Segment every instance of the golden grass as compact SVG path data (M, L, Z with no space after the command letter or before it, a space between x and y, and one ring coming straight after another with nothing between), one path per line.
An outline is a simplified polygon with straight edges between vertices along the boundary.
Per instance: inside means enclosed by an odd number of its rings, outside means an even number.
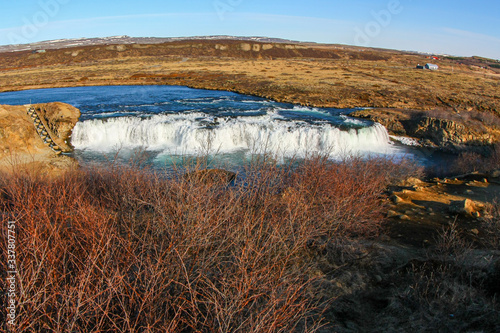
M270 98L279 101L326 107L350 108L355 107L383 107L427 110L438 108L449 110L471 110L499 112L498 93L500 75L490 70L480 71L451 60L439 60L440 71L415 70L415 64L428 62L426 57L387 51L372 51L378 57L368 60L361 57L366 51L344 51L329 49L337 54L337 58L277 57L273 59L250 58L256 54L229 53L225 56L215 57L208 47L205 51L185 49L182 54L171 55L168 48L161 54L153 56L122 52L112 56L97 48L82 49L73 62L56 56L64 50L42 55L19 56L19 68L6 67L0 73L0 91L48 87L59 87L92 85L169 84L184 85L199 88L228 90ZM50 65L38 65L33 56L39 57L40 63L47 60ZM30 63L30 67L21 67L23 63ZM311 47L310 50L317 50L321 47Z

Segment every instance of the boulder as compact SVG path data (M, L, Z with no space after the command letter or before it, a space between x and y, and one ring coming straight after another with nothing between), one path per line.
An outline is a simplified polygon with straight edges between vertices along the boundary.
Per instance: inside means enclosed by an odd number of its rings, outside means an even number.
M411 187L416 186L414 187L421 186L425 183L423 181L415 177L410 177L398 183L399 186L407 187Z
M473 202L474 201L472 201L468 199L464 199L466 200L451 201L451 202L449 206L449 211L450 213L459 214L467 216L473 216L473 213L476 212L476 208Z
M390 198L392 202L397 204L400 203L404 202L404 200L400 197L396 195L392 195Z
M390 209L387 213L387 218L398 217L401 215L395 211L391 210Z
M406 182L410 185L420 185L424 183L423 181L419 179L414 177L411 177L406 180Z

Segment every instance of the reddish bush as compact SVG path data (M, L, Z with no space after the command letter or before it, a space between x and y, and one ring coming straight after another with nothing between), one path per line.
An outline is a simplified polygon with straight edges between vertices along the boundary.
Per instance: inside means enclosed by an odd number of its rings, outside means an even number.
M500 144L497 144L491 148L490 151L483 155L475 152L465 152L460 154L456 160L454 167L452 171L456 173L466 173L478 171L481 172L487 172L493 170L500 169Z
M246 170L244 178L231 185L221 182L207 182L195 177L183 177L181 170L167 175L133 167L116 165L76 170L54 179L32 178L21 175L5 175L0 185L3 227L10 220L15 220L18 232L17 243L19 275L17 330L22 331L75 331L236 332L270 332L315 331L321 322L320 307L310 293L313 277L307 274L315 264L305 251L307 241L319 237L377 233L381 214L380 195L397 165L379 160L365 161L353 158L337 164L318 157L288 168L261 161ZM0 263L3 284L6 259L6 234L1 232ZM0 319L5 324L5 313L1 312Z

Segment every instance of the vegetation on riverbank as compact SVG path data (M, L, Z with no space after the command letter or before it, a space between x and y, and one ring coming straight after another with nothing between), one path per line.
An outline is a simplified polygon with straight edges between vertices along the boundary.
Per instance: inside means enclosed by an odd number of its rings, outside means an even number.
M0 92L42 88L111 85L178 85L204 89L224 90L263 97L277 101L319 107L352 108L369 107L368 113L387 127L391 134L406 132L411 136L414 130L402 124L415 114L419 114L419 119L436 118L436 123L424 122L415 137L426 140L431 145L442 147L447 145L454 149L464 143L468 146L487 145L500 140L498 125L500 105L498 92L500 72L492 67L485 66L484 59L475 58L431 60L439 65L439 71L418 70L415 66L430 61L425 55L398 51L355 47L342 45L319 45L303 43L267 43L232 40L191 40L156 44L138 44L82 46L49 50L43 53L20 52L0 53ZM450 135L444 139L435 134L444 130ZM382 108L390 108L391 114L376 111Z
M191 176L200 169L178 169L165 175L137 166L112 165L75 169L53 179L22 172L3 176L0 184L2 221L17 220L18 282L22 292L18 296L18 330L23 331L58 331L253 332L374 331L381 326L407 329L438 324L458 328L488 328L498 324L499 307L495 302L496 292L490 282L498 256L492 252L475 265L457 262L471 247L461 241L456 229L447 229L428 259L420 249L409 250L401 245L379 242L386 208L383 198L387 186L415 174L412 165L394 163L386 160L347 158L342 163L333 163L317 156L289 167L278 167L272 159L256 158L240 178ZM6 236L2 232L0 265L6 265ZM433 264L439 274L429 271Z
M441 59L439 71L416 70L414 64L427 61L423 55L334 45L272 44L210 41L198 42L189 41L154 45L118 45L79 47L38 53L25 52L0 54L0 91L94 85L130 85L165 84L234 91L276 100L313 106L387 108L358 111L358 115L384 124L392 134L414 136L429 147L468 148L443 174L454 177L421 180L408 177L422 175L416 166L384 160L348 158L336 164L320 156L283 167L268 158L256 158L239 177L227 172L205 170L206 166L182 167L164 174L137 165L112 164L68 170L73 164L64 162L61 168L34 159L17 166L11 150L40 145L23 107L4 108L4 128L16 127L2 143L5 165L0 180L0 203L2 226L12 219L17 225L18 276L17 330L24 331L276 332L493 331L500 326L499 288L500 272L500 207L492 197L499 189L500 167L499 132L499 73L494 64L485 69L478 59ZM2 230L0 242L0 301L6 302L7 234ZM479 152L466 151L472 146L480 146ZM5 312L0 313L0 323L5 323Z

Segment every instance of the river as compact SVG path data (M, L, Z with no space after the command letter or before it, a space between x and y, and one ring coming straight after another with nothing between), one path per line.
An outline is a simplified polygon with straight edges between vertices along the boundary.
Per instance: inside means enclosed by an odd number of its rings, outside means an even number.
M236 166L257 154L271 154L279 159L302 158L316 154L328 154L331 159L338 159L349 154L365 156L380 156L398 159L404 157L415 159L422 164L430 163L427 157L415 148L392 139L382 125L347 116L355 109L313 108L275 102L261 98L229 92L194 89L180 86L98 86L86 87L44 89L0 93L0 104L19 105L33 103L62 102L70 104L80 109L82 115L73 132L71 142L75 149L72 155L83 163L114 159L127 159L139 150L145 154L149 162L156 166L164 166L192 156L209 156L213 159Z

